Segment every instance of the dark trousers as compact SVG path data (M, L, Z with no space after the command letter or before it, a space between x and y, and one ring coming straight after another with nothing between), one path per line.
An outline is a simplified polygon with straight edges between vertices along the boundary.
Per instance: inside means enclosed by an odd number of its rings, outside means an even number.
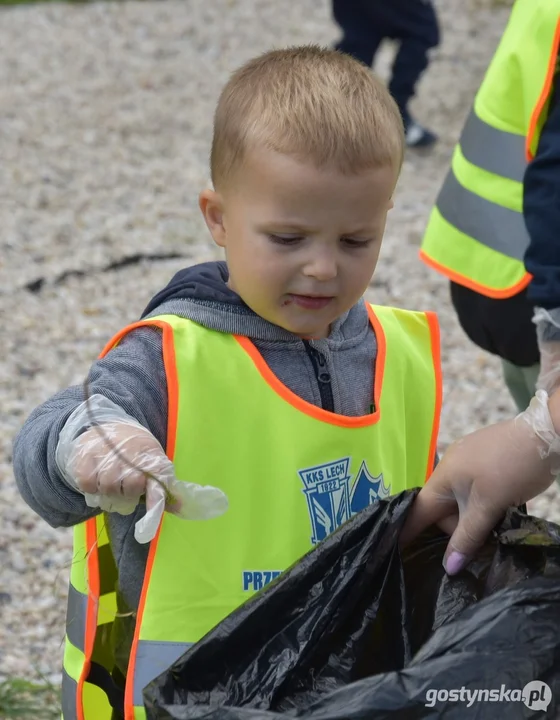
M421 75L428 65L428 51L439 44L439 28L436 13L430 0L333 0L333 15L343 32L343 36L336 48L350 55L369 66L373 63L374 57L383 39L387 37L401 42L393 66L389 89L400 109L406 122L408 118L407 106L414 94L416 85Z
M540 355L537 342L536 327L532 321L533 305L528 301L526 290L512 297L504 299L489 298L458 284L451 282L451 298L461 326L471 341L481 348L520 368L529 367L539 363Z

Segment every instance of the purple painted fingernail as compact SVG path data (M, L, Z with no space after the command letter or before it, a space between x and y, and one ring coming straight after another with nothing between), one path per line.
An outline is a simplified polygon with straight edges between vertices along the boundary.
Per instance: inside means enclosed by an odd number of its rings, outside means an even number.
M450 575L454 575L461 571L467 563L468 557L464 554L460 553L456 551L452 551L449 555L444 561L444 565L446 572Z

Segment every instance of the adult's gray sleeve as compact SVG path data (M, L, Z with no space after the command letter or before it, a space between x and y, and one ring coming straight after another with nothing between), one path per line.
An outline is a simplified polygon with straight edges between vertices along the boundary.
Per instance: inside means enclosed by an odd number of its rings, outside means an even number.
M53 527L72 526L98 514L99 510L87 506L82 495L68 487L60 475L54 458L60 431L71 414L85 399L83 386L78 385L59 392L32 412L14 440L13 459L15 479L21 495L31 508ZM150 430L165 449L167 422L167 385L163 360L161 333L158 328L146 328L135 329L103 358L93 364L89 377L89 392L101 394L121 407L124 411Z

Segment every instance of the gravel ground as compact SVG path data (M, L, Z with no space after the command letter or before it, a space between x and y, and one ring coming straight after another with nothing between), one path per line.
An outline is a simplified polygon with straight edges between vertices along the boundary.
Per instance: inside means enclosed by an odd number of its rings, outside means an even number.
M153 293L182 265L217 257L197 211L197 192L207 181L207 164L213 107L220 88L231 70L253 54L272 47L308 42L330 43L338 36L326 1L304 0L280 5L274 0L156 0L152 2L22 6L0 9L0 111L2 119L0 138L0 306L1 310L0 419L0 675L57 674L62 649L67 571L71 558L71 532L49 528L24 505L16 490L10 467L11 439L31 409L61 387L82 381L88 365L115 330L135 319ZM445 393L440 449L464 432L511 415L515 409L502 383L498 362L470 345L457 324L448 298L447 283L417 261L417 251L428 214L447 167L454 142L507 17L507 10L478 0L438 0L443 38L414 107L419 117L441 134L441 142L431 155L408 153L370 299L411 308L438 310L442 326ZM560 502L555 488L532 504L534 513L560 520ZM389 45L380 56L378 70L386 77L393 50Z

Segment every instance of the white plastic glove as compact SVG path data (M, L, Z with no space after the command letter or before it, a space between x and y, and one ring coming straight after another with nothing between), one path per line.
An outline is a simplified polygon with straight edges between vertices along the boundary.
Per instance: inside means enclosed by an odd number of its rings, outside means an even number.
M533 321L537 326L537 337L540 356L540 370L536 387L545 391L550 395L560 386L560 317L557 310L547 310L543 308L536 308Z
M549 487L560 470L560 436L556 433L549 410L547 394L540 389L532 400L528 409L513 419L487 427L470 434L452 444L415 500L400 537L400 544L404 546L430 525L437 524L451 535L444 558L444 567L451 576L465 567L485 541L510 506L520 506Z
M100 395L92 395L89 401L89 412L85 401L74 411L61 431L56 451L56 462L63 477L69 486L83 494L88 506L125 515L132 513L144 494L147 512L135 525L135 539L141 544L153 540L165 510L187 520L206 520L223 514L228 508L227 496L217 488L183 481L176 478L173 465L154 436L149 431L110 400ZM166 506L166 494L173 496L173 503ZM92 427L91 417L99 427ZM153 475L159 482L149 477L146 473Z

